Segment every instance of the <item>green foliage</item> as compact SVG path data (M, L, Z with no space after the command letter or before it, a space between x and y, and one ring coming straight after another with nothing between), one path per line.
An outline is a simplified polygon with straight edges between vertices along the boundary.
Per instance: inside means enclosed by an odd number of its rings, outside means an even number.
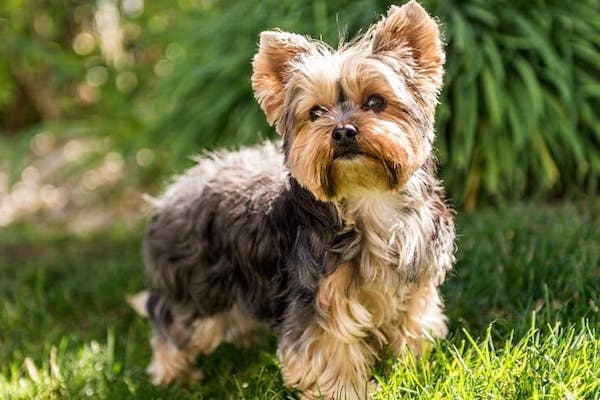
M443 22L448 53L446 83L438 113L438 155L443 168L443 177L455 202L472 208L480 198L497 200L541 193L562 193L579 189L596 190L600 170L600 85L600 3L596 0L585 0L573 4L561 1L516 2L473 0L462 2L427 0L424 5ZM167 104L167 116L151 134L160 143L167 144L175 160L180 160L192 143L205 147L239 145L274 136L256 104L251 102L250 61L255 51L258 32L275 27L319 37L334 45L341 31L349 38L374 21L377 15L385 11L387 4L381 1L351 2L342 0L302 2L272 0L259 3L219 1L204 8L191 9L178 23L180 35L178 42L187 54L172 74L161 82L156 93L161 104Z
M588 0L572 3L556 1L516 2L473 0L454 4L430 1L431 11L445 22L448 55L446 85L438 115L439 153L444 169L444 177L458 201L472 208L480 195L496 198L514 198L518 196L550 191L563 193L577 188L596 191L600 172L600 120L596 111L600 109L600 17L600 1Z
M139 127L144 116L129 108L130 100L138 94L140 84L150 80L156 53L163 50L162 42L156 40L151 44L140 40L142 28L154 14L153 8L148 6L148 13L131 15L120 8L121 0L96 1L92 0L74 2L67 0L48 1L44 0L11 0L0 2L0 121L0 135L26 132L36 125L68 121L84 121L83 125L95 127L97 132L107 133L126 132Z
M192 144L208 148L249 144L265 138L274 138L274 131L267 125L264 115L254 100L250 85L251 60L257 49L258 36L261 31L276 28L321 37L330 43L336 43L341 35L353 36L358 29L366 27L376 18L380 9L374 1L354 2L341 0L334 6L325 1L304 2L267 0L259 2L220 1L186 9L184 14L177 20L177 36L172 39L182 50L173 61L175 65L174 72L164 78L150 96L155 109L166 110L166 117L150 132L151 140L166 147L171 151L172 161L179 166L184 162Z
M311 0L219 1L145 1L143 11L127 12L125 0L82 1L73 6L69 1L11 0L0 4L0 131L20 131L41 122L76 120L104 137L110 135L125 156L145 146L157 151L159 160L169 159L168 174L189 165L189 155L205 148L241 146L275 136L253 98L250 85L251 59L257 48L258 32L276 27L317 37L335 46L340 37L351 38L374 22L388 8L390 1ZM455 204L471 208L482 202L540 195L548 197L582 192L597 193L600 170L600 0L569 2L558 0L513 1L499 0L422 0L427 9L441 20L447 45L446 83L437 115L437 154L442 168L441 173ZM96 17L103 6L116 14L124 57L115 59L102 45L103 34Z
M388 357L377 366L375 374L381 387L375 399L445 399L449 398L534 399L595 399L600 391L600 269L600 203L543 207L533 204L495 210L480 210L458 218L460 242L456 271L442 287L451 329L447 340L440 341L432 353L418 360ZM177 385L158 389L149 384L143 370L150 360L149 325L126 306L125 296L142 289L144 279L139 250L142 228L123 225L111 232L82 238L65 235L64 230L48 232L48 226L13 226L0 231L0 399L60 399L65 398L136 399L165 398L190 399L258 399L293 398L293 394L283 387L275 355L275 340L271 338L257 348L238 350L230 345L220 346L215 353L197 361L207 379L188 388Z

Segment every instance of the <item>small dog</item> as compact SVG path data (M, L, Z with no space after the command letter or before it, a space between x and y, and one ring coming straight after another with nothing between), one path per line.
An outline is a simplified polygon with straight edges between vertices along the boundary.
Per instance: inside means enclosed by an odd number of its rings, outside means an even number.
M212 352L223 340L242 345L271 327L279 333L277 353L285 385L300 390L302 398L368 398L373 391L369 371L383 351L420 354L429 340L446 336L447 330L438 289L454 261L454 227L451 210L445 203L444 192L435 176L434 142L434 115L443 75L444 53L437 24L418 3L412 1L401 7L394 6L361 37L335 50L304 36L278 31L263 32L253 64L252 87L267 118L282 137L282 152L272 142L235 152L219 152L208 155L172 183L156 202L144 247L146 268L150 289L129 299L134 307L153 321L153 358L147 370L154 384L166 384L177 378L197 378L200 374L189 369L198 355Z

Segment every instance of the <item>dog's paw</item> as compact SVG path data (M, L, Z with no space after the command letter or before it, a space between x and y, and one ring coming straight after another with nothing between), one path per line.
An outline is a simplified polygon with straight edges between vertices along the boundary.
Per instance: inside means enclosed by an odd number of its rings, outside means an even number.
M367 390L368 398L372 398L377 392L381 387L381 385L375 379L371 379L368 383L367 386Z
M190 385L203 379L204 375L200 369L195 368L191 368L185 371L180 371L176 372L172 369L167 368L164 364L154 361L147 367L146 371L152 384L156 386L165 386L170 384L177 380L179 382L185 385Z
M162 365L158 363L153 361L146 369L146 373L148 374L150 382L155 386L162 385L168 385L173 381L174 377L173 375L168 373L167 369L162 366Z

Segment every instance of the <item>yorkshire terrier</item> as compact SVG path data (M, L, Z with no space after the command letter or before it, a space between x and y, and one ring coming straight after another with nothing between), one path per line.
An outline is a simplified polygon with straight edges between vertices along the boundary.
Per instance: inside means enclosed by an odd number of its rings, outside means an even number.
M297 389L303 398L367 398L371 396L370 369L384 352L421 354L425 346L435 338L443 338L448 330L438 289L454 261L454 222L436 174L433 151L435 110L442 81L445 56L437 22L414 0L401 7L394 6L359 38L334 50L321 42L299 35L276 30L263 32L253 64L252 87L269 123L275 126L283 145L268 143L234 152L216 152L199 159L197 164L175 180L155 203L143 250L150 289L130 298L131 304L153 322L153 358L147 370L154 384L166 384L175 379L199 377L190 367L198 355L210 353L223 341L243 344L270 328L279 333L277 353L285 386Z

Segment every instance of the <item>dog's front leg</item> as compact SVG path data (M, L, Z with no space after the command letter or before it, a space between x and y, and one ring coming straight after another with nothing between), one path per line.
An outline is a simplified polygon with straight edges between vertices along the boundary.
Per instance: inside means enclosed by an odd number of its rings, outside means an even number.
M347 399L365 399L370 397L369 371L376 358L376 351L372 345L372 338L369 333L372 327L371 313L360 303L360 289L355 283L355 271L350 264L339 267L331 274L322 278L313 301L313 313L304 330L291 335L292 330L282 332L278 348L284 384L302 391L302 398ZM284 327L290 327L297 323L298 319L284 322ZM287 313L286 318L293 319L295 313Z

